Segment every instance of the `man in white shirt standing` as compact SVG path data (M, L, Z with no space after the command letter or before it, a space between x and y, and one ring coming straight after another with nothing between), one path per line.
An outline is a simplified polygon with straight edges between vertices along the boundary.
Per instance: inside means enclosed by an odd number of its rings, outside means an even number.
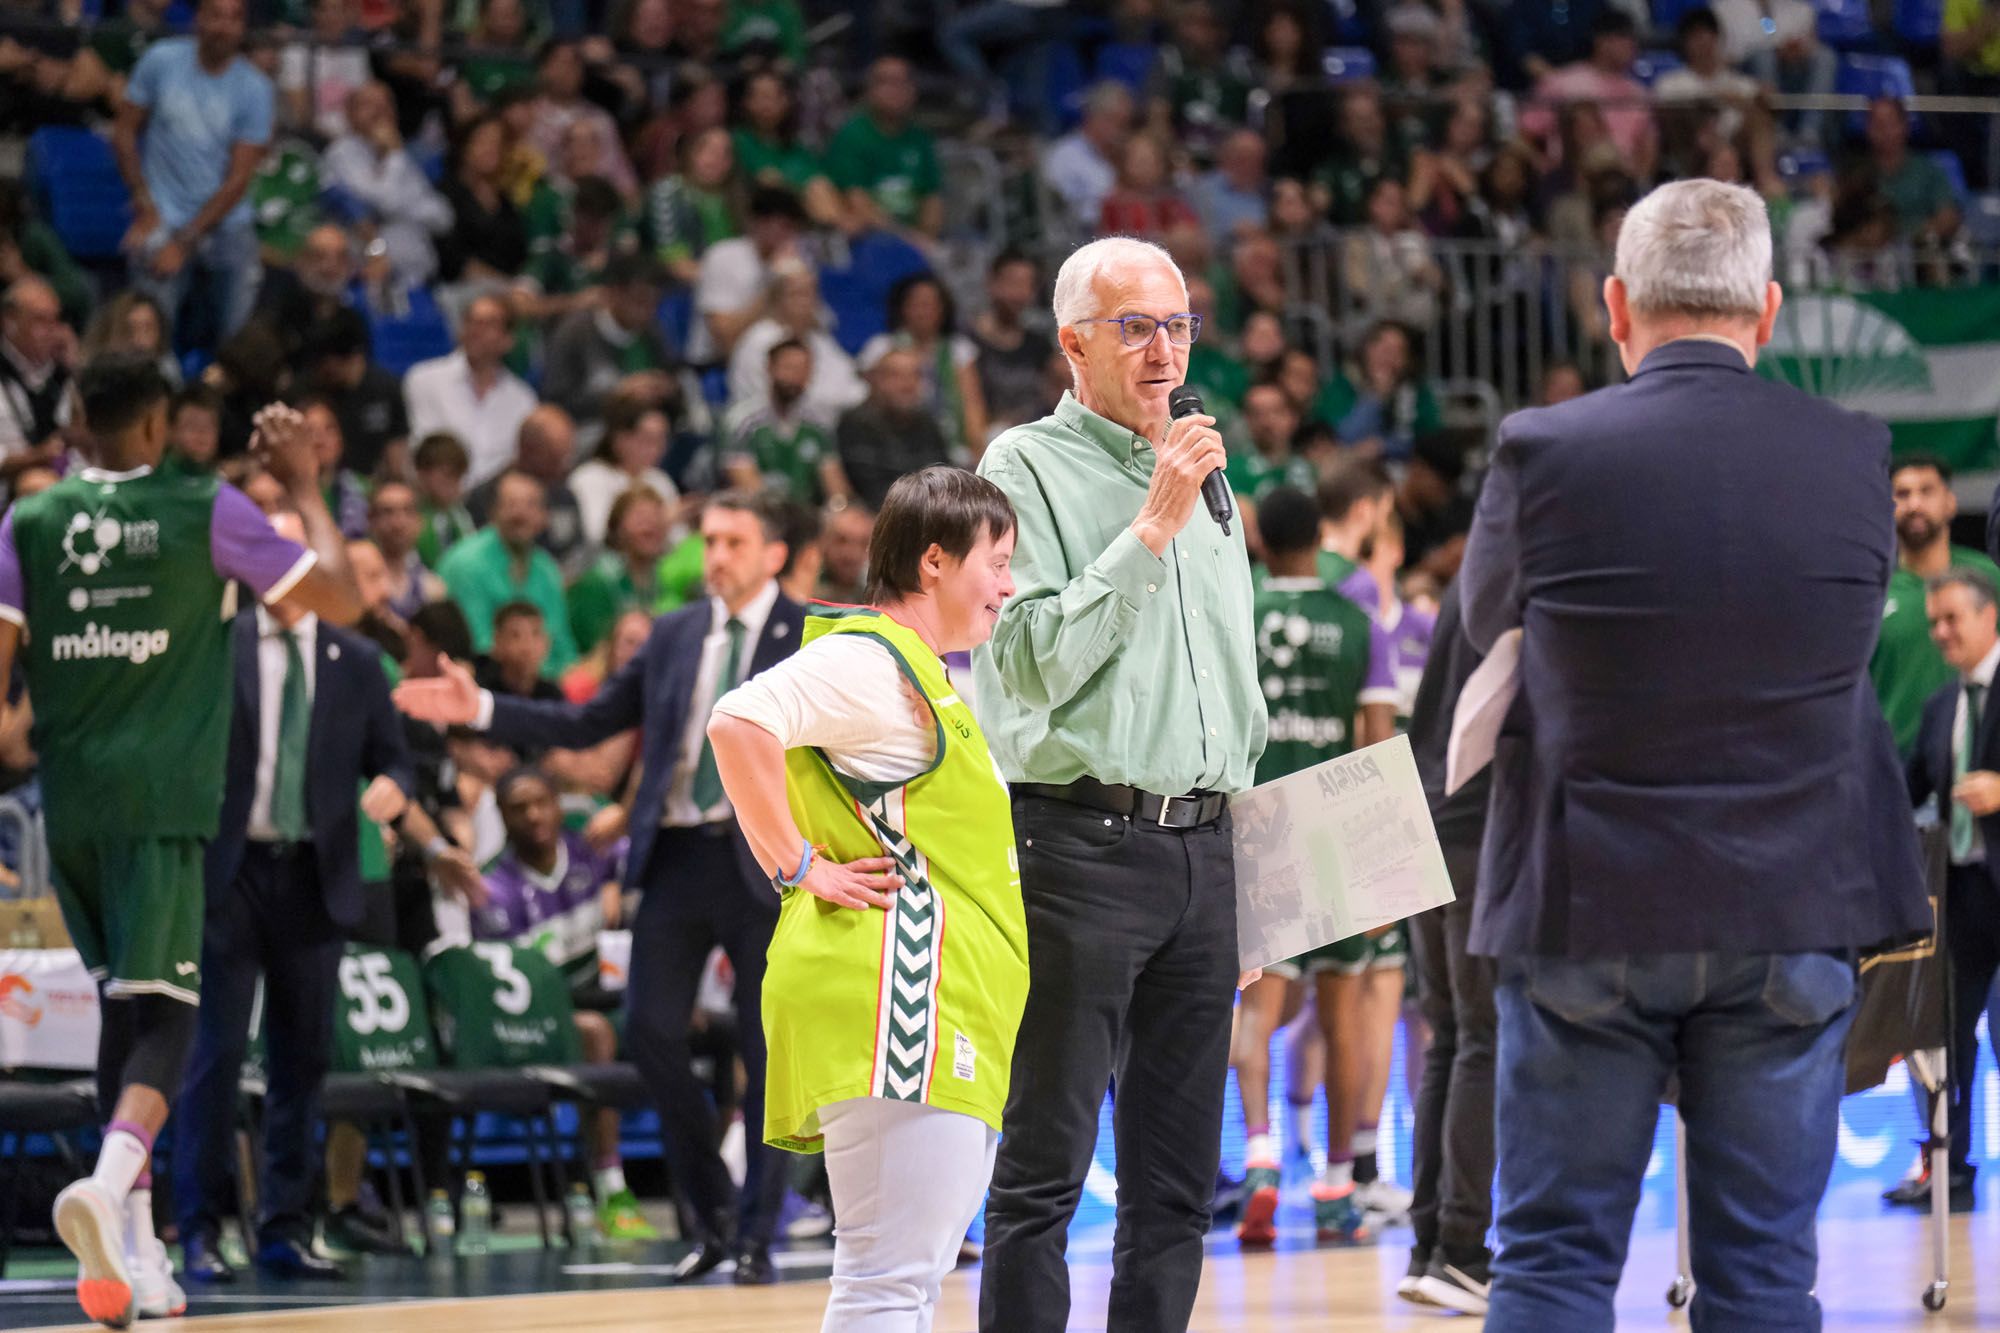
M465 445L471 462L465 481L469 488L499 474L512 460L521 423L539 405L535 392L505 367L504 358L513 345L513 318L504 300L485 295L467 305L459 330L459 349L450 355L416 364L405 375L404 393L411 438L420 439L434 432L454 433Z
M727 362L738 338L767 313L767 294L777 267L787 262L802 263L797 251L797 237L807 218L795 193L779 186L760 185L749 195L747 235L716 242L704 252L694 292L694 316L683 358L695 366Z

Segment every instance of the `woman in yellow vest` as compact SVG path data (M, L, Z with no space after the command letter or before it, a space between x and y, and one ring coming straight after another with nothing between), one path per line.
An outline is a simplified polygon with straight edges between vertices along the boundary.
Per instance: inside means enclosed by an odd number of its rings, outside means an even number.
M768 1143L802 1152L824 1151L838 1227L826 1330L929 1330L937 1296L990 1181L1016 1033L1028 986L1027 942L1008 793L971 711L948 678L941 657L985 642L1008 595L1016 515L998 488L966 471L936 466L899 479L877 517L869 555L868 606L819 609L794 656L722 697L708 728L719 772L748 842L784 897L765 976L763 1014L769 1050L765 1135Z

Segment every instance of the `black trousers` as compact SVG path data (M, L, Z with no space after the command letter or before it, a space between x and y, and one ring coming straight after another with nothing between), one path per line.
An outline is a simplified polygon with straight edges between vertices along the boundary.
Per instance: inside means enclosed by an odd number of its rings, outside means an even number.
M327 916L311 844L276 846L251 842L234 879L206 902L202 962L203 988L195 1050L176 1110L174 1173L177 1218L183 1238L216 1235L221 1220L235 1213L231 1168L237 1099L258 981L264 979L265 1062L268 1088L264 1119L265 1171L258 1242L311 1241L312 1207L320 1160L315 1133L321 1086L330 1061L333 1011L343 934Z
M1415 1109L1411 1221L1417 1248L1442 1246L1453 1253L1483 1250L1493 1211L1495 1059L1497 1044L1494 961L1467 952L1480 847L1446 843L1442 851L1457 900L1411 919L1411 941L1419 988L1419 1004L1432 1032Z
M1954 1026L1951 1057L1954 1076L1949 1114L1951 1176L1956 1179L1972 1175L1970 1163L1974 1071L1977 1057L1977 1022L1989 1003L1996 974L2000 974L2000 888L1988 866L1952 866L1947 870L1946 933L1950 963ZM2000 1057L2000 1028L1991 1033L1996 1053Z
M787 1180L782 1152L763 1144L766 1051L760 1004L766 957L778 915L779 895L765 882L748 883L735 849L735 824L721 822L698 829L661 829L647 868L644 894L632 924L632 958L626 1002L626 1044L661 1116L664 1149L682 1199L706 1228L725 1241L734 1233L745 1243L770 1242ZM739 1051L747 1073L743 1104L748 1162L740 1207L732 1199L733 1188L718 1150L720 1134L715 1108L692 1068L690 1021L707 958L715 946L723 948L733 968Z
M1118 1191L1108 1333L1169 1333L1186 1329L1196 1295L1218 1162L1237 958L1235 885L1229 820L1181 832L1058 801L1021 796L1013 804L1029 941L1030 987L1012 1066L1011 1086L989 1203L980 1300L980 1328L988 1333L1058 1333L1068 1325L1070 1294L1064 1255L1068 1229L1093 1157L1100 1107L1114 1075Z

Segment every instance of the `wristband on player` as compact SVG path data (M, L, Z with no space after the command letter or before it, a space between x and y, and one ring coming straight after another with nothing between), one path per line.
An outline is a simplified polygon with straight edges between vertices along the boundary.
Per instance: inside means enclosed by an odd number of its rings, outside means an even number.
M796 870L789 876L781 874L774 877L776 882L782 889L797 888L808 874L816 855L815 849L809 840L802 839L802 855Z

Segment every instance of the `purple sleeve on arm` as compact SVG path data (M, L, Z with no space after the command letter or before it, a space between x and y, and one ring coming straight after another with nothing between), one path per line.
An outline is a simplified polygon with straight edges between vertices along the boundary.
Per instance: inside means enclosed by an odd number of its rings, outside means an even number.
M224 482L219 486L211 518L211 557L216 572L249 585L261 601L275 601L291 590L315 561L311 551L275 532L266 516L238 489Z
M1393 636L1373 624L1371 619L1369 664L1362 690L1365 702L1372 702L1366 697L1371 691L1384 690L1394 693L1397 689L1395 666L1395 648Z
M1366 567L1357 567L1342 580L1336 590L1363 609L1372 623L1380 618L1380 593L1372 573Z
M14 512L10 509L0 520L0 618L11 620L18 624L24 623L25 604L23 576L14 538Z

